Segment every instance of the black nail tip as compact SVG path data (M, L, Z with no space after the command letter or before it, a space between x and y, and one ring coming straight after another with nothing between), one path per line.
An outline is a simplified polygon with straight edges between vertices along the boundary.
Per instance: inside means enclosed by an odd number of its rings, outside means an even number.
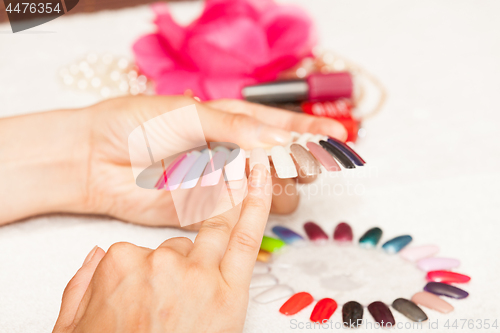
M367 163L349 146L345 143L341 141L331 137L326 141L335 146L343 152L352 162L358 166L362 166Z
M340 162L344 168L351 169L355 168L354 164L344 152L327 141L321 140L319 142L322 147Z
M359 303L355 301L351 301L344 304L342 308L342 313L343 325L346 327L353 327L353 328L357 327L362 323L363 313L363 306Z

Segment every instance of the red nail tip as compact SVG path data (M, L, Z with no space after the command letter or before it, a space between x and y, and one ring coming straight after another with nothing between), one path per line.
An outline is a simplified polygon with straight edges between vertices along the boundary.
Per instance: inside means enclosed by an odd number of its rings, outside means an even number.
M309 293L305 292L299 292L294 295L283 304L279 310L281 314L288 315L293 315L299 312L308 306L312 303L314 299Z
M321 323L325 320L328 320L333 314L337 308L337 304L335 300L329 298L325 298L318 301L318 302L315 306L311 314L310 319L313 322L317 322Z
M337 241L352 241L353 237L353 234L352 229L349 224L342 222L337 225L334 231L333 238Z
M310 240L315 241L329 240L327 235L322 229L320 226L313 222L308 222L304 224L304 228L306 233Z
M470 281L471 279L469 276L462 274L444 270L438 270L434 271L431 271L427 273L427 280L429 281L445 283L449 284L450 283L466 283Z

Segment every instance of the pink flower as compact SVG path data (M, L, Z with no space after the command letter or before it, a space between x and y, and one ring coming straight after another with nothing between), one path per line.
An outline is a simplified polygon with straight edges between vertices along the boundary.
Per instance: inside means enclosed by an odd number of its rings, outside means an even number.
M141 37L133 46L137 65L144 74L155 81L157 94L182 94L188 89L203 100L223 98L241 98L241 88L246 85L276 79L280 72L295 65L304 57L310 55L316 40L314 28L311 19L298 7L278 5L270 0L207 0L204 11L199 18L187 26L181 26L173 20L165 4L158 3L151 6L156 14L157 32Z

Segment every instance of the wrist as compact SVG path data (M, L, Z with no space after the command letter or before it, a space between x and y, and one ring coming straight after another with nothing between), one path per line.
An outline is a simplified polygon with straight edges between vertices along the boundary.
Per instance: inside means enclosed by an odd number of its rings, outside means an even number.
M1 224L36 215L54 212L67 212L76 213L85 211L86 195L86 180L90 149L89 142L90 115L84 110L62 110L3 119L0 120L0 172L6 181L0 190L0 198L2 209L0 220Z

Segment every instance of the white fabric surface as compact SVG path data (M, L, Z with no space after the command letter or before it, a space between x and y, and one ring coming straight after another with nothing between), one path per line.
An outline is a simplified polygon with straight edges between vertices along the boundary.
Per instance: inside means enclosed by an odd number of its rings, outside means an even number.
M330 234L338 221L348 221L353 227L356 237L372 226L380 226L385 232L383 240L406 232L414 236L414 244L434 243L441 246L441 255L459 258L463 263L458 271L472 275L472 282L463 288L471 293L468 299L451 302L456 310L447 316L426 310L433 322L438 319L441 332L446 319L500 319L500 311L497 298L500 293L499 272L500 160L498 129L500 114L498 98L500 66L499 19L500 1L381 1L297 0L315 19L319 28L321 44L350 58L377 75L389 89L389 100L382 113L365 124L368 136L357 144L358 151L369 162L365 169L322 181L329 185L358 186L359 194L318 194L305 191L298 210L290 216L271 216L268 227L284 224L302 233L302 224L307 220L317 221ZM114 242L127 241L154 248L167 238L183 235L193 238L194 234L174 229L141 227L109 219L72 216L43 216L0 228L0 332L47 332L51 330L58 313L62 291L89 251L96 244L106 249ZM6 24L0 25L0 117L59 108L84 106L97 101L95 96L66 89L58 82L57 69L91 51L130 56L130 46L137 37L153 29L151 12L146 6L118 11L60 18L30 31L13 35ZM387 270L378 270L363 297L367 300L386 299L394 287L409 298L418 286L406 279L412 271L389 265ZM290 319L277 313L283 301L265 305L250 303L245 332L291 332ZM306 289L309 284L315 298L337 295L318 288L319 280L315 275L299 274L289 282L293 287ZM177 16L186 21L195 16L201 8L199 3L172 4ZM350 267L344 260L331 261L331 269L341 273ZM313 306L293 317L306 322ZM388 282L393 274L400 274L399 285L391 287ZM342 311L338 310L331 319L340 321ZM396 320L407 323L406 319L395 312ZM434 331L424 324L422 331Z

